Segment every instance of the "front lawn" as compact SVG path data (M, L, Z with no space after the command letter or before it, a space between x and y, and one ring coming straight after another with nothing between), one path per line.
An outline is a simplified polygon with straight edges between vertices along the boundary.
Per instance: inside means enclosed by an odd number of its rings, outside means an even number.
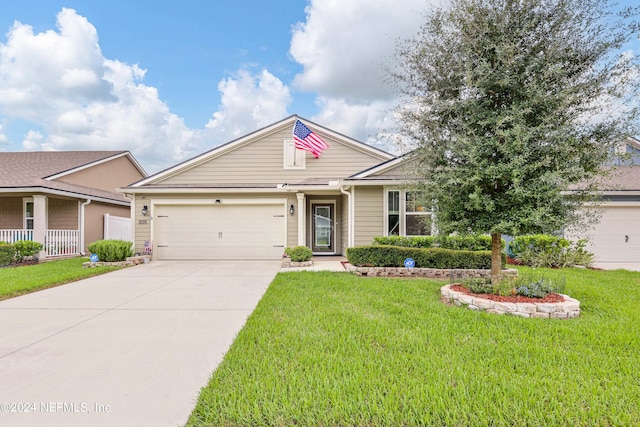
M356 277L346 273L287 272L277 276L202 393L187 425L192 426L501 426L553 426L634 425L640 418L640 333L640 273L568 269L566 292L581 301L582 317L570 320L536 319L491 315L440 303L440 281Z
M89 260L86 258L73 258L69 259L54 261L50 261L34 265L6 268L0 268L0 300L9 298L63 284L112 271L122 267L108 267L82 268L82 263Z

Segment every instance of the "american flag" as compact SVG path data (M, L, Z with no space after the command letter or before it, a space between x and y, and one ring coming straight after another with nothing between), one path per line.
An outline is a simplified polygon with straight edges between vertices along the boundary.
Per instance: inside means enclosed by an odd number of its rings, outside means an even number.
M293 130L293 135L295 142L295 148L308 151L318 158L321 152L330 146L316 134L303 124L300 120L296 120Z

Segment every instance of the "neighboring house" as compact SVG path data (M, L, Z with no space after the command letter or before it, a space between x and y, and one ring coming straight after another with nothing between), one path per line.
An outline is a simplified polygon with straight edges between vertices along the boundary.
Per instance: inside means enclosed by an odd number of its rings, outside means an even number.
M417 204L415 195L402 189L402 159L311 122L303 120L311 130L328 143L329 147L317 159L310 153L296 149L292 135L293 126L298 117L293 116L209 151L201 155L118 190L134 199L133 212L136 252L143 253L146 248L153 251L153 258L163 260L198 259L280 259L286 247L309 246L316 255L344 255L347 247L371 244L375 236L392 234L418 235L431 233L422 225L430 213Z
M130 218L130 201L120 193L116 192L116 188L141 179L148 176L131 154L127 151L42 151L37 152L0 152L0 241L11 242L18 240L31 240L43 243L44 247L41 258L73 255L85 252L89 243L103 238L103 214Z
M610 181L606 183L608 190L603 191L603 202L600 206L599 212L600 218L599 222L589 230L575 231L569 231L565 234L572 239L589 239L587 249L595 254L597 263L640 263L640 141L634 138L628 138L619 146L619 152L628 155L625 160L616 162L618 165Z

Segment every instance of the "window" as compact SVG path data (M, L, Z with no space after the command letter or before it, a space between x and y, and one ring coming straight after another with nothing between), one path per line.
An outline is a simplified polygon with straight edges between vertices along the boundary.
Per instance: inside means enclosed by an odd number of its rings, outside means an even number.
M387 216L388 220L387 233L388 236L396 236L400 235L400 191L388 191L388 201Z
M430 235L432 226L431 215L431 211L424 206L421 199L422 195L417 192L405 192L405 235L410 236L417 236Z
M34 202L31 200L25 200L24 203L24 228L32 230L34 227Z
M432 211L429 207L424 206L424 197L418 192L394 190L387 191L386 212L386 235L391 236L418 236L431 235L433 231ZM403 203L399 202L403 199Z
M284 150L283 148L284 156L283 155L284 163L284 169L305 169L305 159L306 161L305 151L296 149L295 142L291 140L286 140L288 141L284 141Z

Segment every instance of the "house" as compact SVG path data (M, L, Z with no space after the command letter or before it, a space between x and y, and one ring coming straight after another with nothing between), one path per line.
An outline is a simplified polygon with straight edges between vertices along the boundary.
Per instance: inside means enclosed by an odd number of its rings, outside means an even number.
M73 255L86 252L89 243L103 238L103 218L105 214L130 218L130 200L115 191L116 187L145 178L147 174L128 151L42 151L38 152L0 152L0 241L11 242L18 240L31 240L43 243L44 248L39 258Z
M588 239L587 249L595 254L596 263L604 263L615 266L617 264L622 267L626 264L640 262L640 140L633 138L628 138L619 145L619 152L628 155L621 161L617 161L617 167L602 193L602 201L597 212L599 216L599 222L589 229L585 230L569 230L565 233L567 237L573 240L582 239Z
M344 255L347 247L371 244L375 236L392 234L407 235L421 235L431 233L424 221L431 213L418 204L415 194L402 188L399 178L403 176L403 159L306 120L300 119L330 146L317 158L307 151L297 150L291 133L298 116L292 116L120 189L126 196L133 199L132 212L137 253L152 252L154 259L165 260L200 259L280 259L285 248L301 245L310 247L315 255Z

